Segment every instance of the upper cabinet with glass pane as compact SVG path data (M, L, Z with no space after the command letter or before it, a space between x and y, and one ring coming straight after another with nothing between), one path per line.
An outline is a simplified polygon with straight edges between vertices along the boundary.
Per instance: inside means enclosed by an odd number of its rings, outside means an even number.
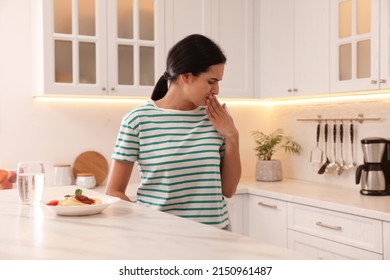
M389 88L389 75L390 57L389 53L390 11L389 0L332 0L331 6L331 91L335 92L365 90L372 90Z
M164 1L158 0L41 0L41 6L35 10L41 12L36 15L37 21L42 18L38 26L42 31L41 36L37 36L37 40L43 40L39 48L37 61L41 56L43 63L43 87L39 89L39 94L114 95L123 95L136 96L149 95L156 80L163 70L165 48L164 37Z

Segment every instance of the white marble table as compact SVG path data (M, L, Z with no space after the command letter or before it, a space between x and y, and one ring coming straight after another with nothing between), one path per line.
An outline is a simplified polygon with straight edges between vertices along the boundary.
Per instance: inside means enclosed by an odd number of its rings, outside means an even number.
M266 259L270 260L287 259L306 259L306 257L292 251L259 242L243 236L144 207L123 201L118 202L108 207L101 213L96 215L71 217L65 216L57 216L45 206L20 206L16 190L0 190L0 221L1 225L0 236L0 259L35 259L46 260L51 259L62 260L89 259L93 260L102 259L106 260L119 259L156 259L183 260L196 259L200 260L223 259ZM46 187L44 193L45 199L61 198L64 193L74 193L74 187ZM85 194L100 197L101 193L85 190Z

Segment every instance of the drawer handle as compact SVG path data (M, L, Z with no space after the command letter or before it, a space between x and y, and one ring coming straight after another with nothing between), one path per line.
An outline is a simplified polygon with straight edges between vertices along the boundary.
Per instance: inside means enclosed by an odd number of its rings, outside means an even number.
M275 209L277 208L277 205L272 205L261 202L258 202L258 205L261 206L262 206Z
M325 224L321 222L316 222L316 226L317 224L318 226L327 228L339 231L341 231L342 227L340 226L334 226Z

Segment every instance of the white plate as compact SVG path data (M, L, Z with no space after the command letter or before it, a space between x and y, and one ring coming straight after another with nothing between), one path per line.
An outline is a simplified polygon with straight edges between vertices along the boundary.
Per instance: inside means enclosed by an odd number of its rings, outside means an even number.
M58 215L67 216L79 216L92 215L97 214L101 212L105 209L112 204L117 202L120 201L120 198L108 196L103 196L105 197L100 199L102 199L102 204L95 205L77 206L52 206L46 205L46 203L51 200L49 200L43 203L46 207Z

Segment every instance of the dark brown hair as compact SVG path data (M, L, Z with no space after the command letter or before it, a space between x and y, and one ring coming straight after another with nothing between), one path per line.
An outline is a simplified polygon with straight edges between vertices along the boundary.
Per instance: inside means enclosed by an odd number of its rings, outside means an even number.
M186 73L191 73L195 76L207 71L210 66L227 62L223 52L217 44L207 37L199 34L194 34L186 37L177 43L169 50L167 58L166 70L157 82L154 88L151 98L153 100L158 100L165 96L168 89L168 81L173 81L177 79L178 75Z

